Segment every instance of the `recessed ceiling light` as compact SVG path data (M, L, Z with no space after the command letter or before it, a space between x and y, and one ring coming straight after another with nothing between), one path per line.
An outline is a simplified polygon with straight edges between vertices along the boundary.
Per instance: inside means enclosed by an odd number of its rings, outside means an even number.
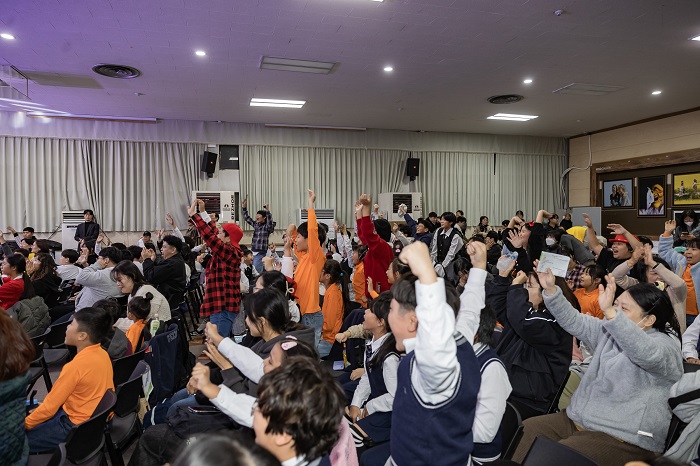
M700 41L700 35L693 37L689 40Z
M273 99L251 98L250 105L256 107L268 107L291 108L302 108L306 101L291 100L277 99Z
M525 84L530 84L534 81L533 80L528 78L529 79L526 79L522 82Z
M0 33L0 37L7 40L14 40L15 38L16 37L8 33L2 33L1 35Z
M201 50L199 50L195 52L196 55L201 57L206 56L206 52Z
M658 95L662 93L662 91L660 90L656 90L651 93L653 95Z
M393 71L393 67L391 66L386 66L382 69L386 72L391 72Z
M489 119L503 120L514 121L528 121L533 119L538 118L538 116L530 115L510 114L504 113L498 113L494 115L486 118Z

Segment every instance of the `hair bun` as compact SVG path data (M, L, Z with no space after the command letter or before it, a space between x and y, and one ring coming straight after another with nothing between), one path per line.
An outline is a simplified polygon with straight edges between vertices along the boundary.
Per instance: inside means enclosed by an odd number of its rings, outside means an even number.
M144 297L147 301L151 301L154 297L154 296L151 292L147 292Z

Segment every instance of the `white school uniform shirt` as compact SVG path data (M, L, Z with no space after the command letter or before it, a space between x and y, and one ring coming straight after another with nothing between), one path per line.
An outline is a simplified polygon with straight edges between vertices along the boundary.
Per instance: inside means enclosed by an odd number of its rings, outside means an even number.
M397 384L397 374L399 361L398 355L392 355L385 359L382 366L382 374L387 393L371 400L365 406L369 414L376 412L391 412ZM365 371L362 376L354 393L351 405L361 407L371 394L371 388L367 371ZM372 354L376 355L384 342L390 334L389 332L378 339L368 343L372 348ZM365 358L364 368L366 368L370 361Z

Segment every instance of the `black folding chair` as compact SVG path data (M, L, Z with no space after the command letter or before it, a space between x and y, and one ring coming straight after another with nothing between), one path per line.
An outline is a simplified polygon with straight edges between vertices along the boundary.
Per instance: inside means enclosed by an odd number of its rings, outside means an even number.
M38 380L43 377L48 392L52 389L52 383L46 361L44 357L44 349L45 341L51 331L49 327L43 335L36 336L31 338L33 344L35 349L35 359L31 364L29 369L30 377L28 384L27 394L30 395L32 389ZM32 394L30 398L34 398Z
M546 414L550 414L554 413L559 412L558 406L562 394L571 375L571 371L568 371L564 379L560 385L554 398L548 409Z
M138 440L143 430L138 414L142 392L142 376L148 369L146 362L140 361L128 381L118 386L116 391L117 399L114 409L114 415L105 433L106 444L112 466L123 466L123 454L134 441Z
M65 344L66 329L70 325L70 321L66 321L61 323L51 325L48 330L48 334L45 340L45 344L49 348L45 348L43 352L46 363L49 367L62 364L69 360L71 354Z
M60 443L53 454L39 455L30 455L28 461L27 466L69 466L67 459L66 443Z
M116 359L112 362L113 366L113 376L114 386L116 387L128 381L136 368L139 362L143 360L146 350L145 349L138 351L131 355Z
M505 411L500 425L502 442L502 459L510 459L514 453L523 433L523 427L522 418L519 412L515 406L509 402L507 402Z
M559 466L563 465L570 466L601 466L583 454L566 446L542 436L538 436L535 440L523 461L521 466Z

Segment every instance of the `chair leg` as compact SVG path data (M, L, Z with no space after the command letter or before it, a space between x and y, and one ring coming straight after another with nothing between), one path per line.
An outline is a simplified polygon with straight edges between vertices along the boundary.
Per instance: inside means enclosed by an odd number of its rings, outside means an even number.
M43 376L47 390L47 392L50 392L52 388L52 383L50 375L48 366L46 362L42 357L41 364L43 371Z
M105 443L110 461L112 466L124 466L124 464L121 452L117 450L113 442L110 434L108 430L105 430Z

